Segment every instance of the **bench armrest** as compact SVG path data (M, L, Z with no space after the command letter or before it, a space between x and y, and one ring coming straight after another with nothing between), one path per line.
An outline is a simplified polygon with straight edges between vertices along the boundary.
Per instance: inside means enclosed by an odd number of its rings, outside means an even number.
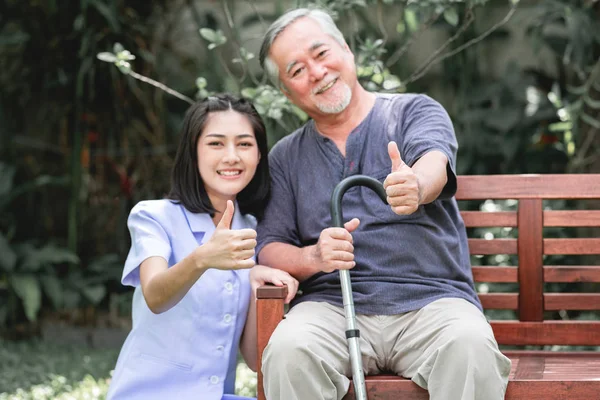
M268 342L270 337L278 324L283 318L284 314L284 300L288 293L287 286L279 287L272 285L263 285L257 289L256 295L257 341L257 359L258 400L264 400L263 378L261 369L262 365L262 354Z

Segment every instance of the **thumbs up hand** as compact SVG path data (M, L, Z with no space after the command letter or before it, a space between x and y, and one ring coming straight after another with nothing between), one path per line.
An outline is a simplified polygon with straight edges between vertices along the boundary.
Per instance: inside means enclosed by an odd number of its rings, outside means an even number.
M399 215L408 215L413 213L418 209L420 196L417 177L411 168L403 162L398 148L396 143L392 141L388 143L388 152L392 165L391 171L384 181L384 185L387 195L387 202L391 207L393 212Z
M196 249L196 258L200 267L209 268L214 268L224 270L231 270L251 268L255 265L254 254L254 250L256 246L256 231L252 229L248 229L230 230L234 212L233 202L228 200L225 210L210 239L205 243Z

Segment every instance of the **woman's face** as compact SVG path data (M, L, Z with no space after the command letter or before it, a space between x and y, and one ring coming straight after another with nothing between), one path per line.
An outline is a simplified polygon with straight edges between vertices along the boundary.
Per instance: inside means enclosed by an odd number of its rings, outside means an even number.
M206 124L199 138L197 147L198 169L208 195L213 206L218 210L223 210L227 200L235 200L237 194L243 190L253 178L260 160L260 153L252 126L248 118L244 115L232 110L209 113Z

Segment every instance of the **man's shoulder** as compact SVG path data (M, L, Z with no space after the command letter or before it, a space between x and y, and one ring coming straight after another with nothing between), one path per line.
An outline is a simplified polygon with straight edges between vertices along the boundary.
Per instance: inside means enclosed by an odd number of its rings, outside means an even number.
M440 106L439 102L434 99L426 94L418 93L402 93L398 94L378 93L377 96L385 103L389 103L395 108L408 108L419 107L423 106L432 105Z
M285 157L292 152L292 154L296 154L303 141L305 141L310 134L310 127L311 121L309 121L288 135L285 136L276 143L271 149L269 155L270 159L282 157Z

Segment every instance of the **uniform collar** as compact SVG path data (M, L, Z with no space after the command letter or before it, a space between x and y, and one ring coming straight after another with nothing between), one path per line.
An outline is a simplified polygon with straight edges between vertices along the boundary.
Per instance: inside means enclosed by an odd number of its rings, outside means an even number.
M192 232L205 232L205 238L207 233L213 234L212 233L216 228L209 213L193 213L188 210L182 205L186 217L189 225ZM235 210L231 227L233 229L242 229L246 227L243 217L239 209L237 201L234 201L234 208Z

